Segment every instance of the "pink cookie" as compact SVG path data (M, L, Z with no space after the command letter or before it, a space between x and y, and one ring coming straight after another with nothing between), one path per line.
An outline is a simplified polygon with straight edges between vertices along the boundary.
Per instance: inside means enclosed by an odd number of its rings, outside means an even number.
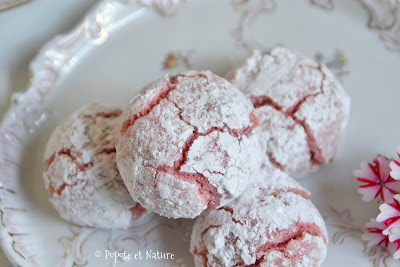
M331 72L327 67L312 60L296 54L284 48L279 47L267 52L255 51L245 64L227 75L229 80L250 98L255 108L255 113L258 118L263 131L266 144L265 154L267 163L284 171L295 177L299 177L317 169L320 164L329 162L333 160L343 131L347 123L350 110L350 98Z
M166 76L148 85L136 96L131 101L127 109L121 129L121 136L117 146L117 163L123 179L134 200L146 208L167 217L178 218L194 218L207 208L213 209L224 205L241 194L253 173L258 171L261 165L261 130L253 113L254 108L249 100L226 80L207 71L202 72L191 71L172 77Z
M194 256L196 267L205 266L239 266L306 267L319 266L326 256L327 248L327 231L323 220L319 213L308 198L309 194L294 180L280 170L272 170L263 168L257 175L256 181L249 186L240 197L222 208L202 213L196 220L192 231L190 251Z
M121 178L117 168L115 153L115 147L122 117L120 108L109 108L95 103L91 103L77 110L59 125L52 134L47 144L44 156L45 168L43 175L45 185L49 192L49 200L64 219L78 225L109 229L129 227L132 222L142 217L146 210L138 204L133 201Z

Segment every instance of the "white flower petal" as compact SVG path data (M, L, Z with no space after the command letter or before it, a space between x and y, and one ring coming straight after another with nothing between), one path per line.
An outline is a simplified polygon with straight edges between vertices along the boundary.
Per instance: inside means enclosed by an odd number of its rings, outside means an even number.
M392 161L390 164L391 171L390 174L392 178L396 180L400 180L400 163L397 161Z
M391 205L392 204L385 203L381 205L380 205L379 209L381 212L377 217L376 221L377 220L379 222L384 222L391 218L398 217L400 216L400 212L396 207ZM395 197L398 196L397 194Z
M380 185L372 185L374 186L364 187L360 187L358 188L358 192L363 195L362 200L366 202L368 202L374 199L375 199L376 195L379 191L381 189Z
M393 203L393 199L394 195L388 188L384 187L382 187L382 191L381 196L382 200L386 203Z
M391 169L390 166L389 166L392 160L393 159L387 159L386 157L379 155L373 160L378 164L379 164L379 171L380 177L383 182L386 182L390 176Z
M360 167L360 169L354 171L353 173L356 178L360 178L368 180L374 183L378 181L379 179L371 169L369 163L365 162L361 162Z

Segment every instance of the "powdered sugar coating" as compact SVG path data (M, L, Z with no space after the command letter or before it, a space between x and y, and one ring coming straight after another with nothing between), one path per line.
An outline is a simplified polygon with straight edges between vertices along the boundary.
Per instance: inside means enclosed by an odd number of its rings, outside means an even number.
M267 164L285 171L295 177L300 177L317 169L319 164L332 161L336 152L343 131L347 123L350 110L350 98L343 88L328 68L310 59L299 55L285 48L277 47L268 52L256 50L244 65L230 72L227 77L235 86L251 99L256 109L255 113L258 118L268 145L265 152ZM289 141L291 143L284 142L284 139Z
M120 108L109 108L93 102L77 110L62 122L54 131L50 137L46 147L44 156L45 166L43 174L45 185L49 192L49 200L64 219L79 225L106 229L125 228L129 227L132 221L140 218L146 211L140 205L133 201L121 178L116 165L115 147L122 117Z
M293 118L287 116L278 110L270 106L266 105L256 109L256 113L259 118L263 118L259 121L263 131L263 138L266 143L267 148L266 155L266 159L267 165L271 165L290 173L295 173L300 176L317 167L317 165L310 165L311 156L307 139L307 135L303 127L297 123Z
M129 104L121 129L121 136L117 146L117 163L124 181L134 200L161 215L176 218L194 218L207 208L219 207L238 197L248 183L248 177L259 170L261 163L261 130L253 113L254 108L249 100L227 81L207 71L191 71L172 77L166 76L146 86Z
M248 186L241 196L218 210L205 211L197 218L192 232L190 249L195 258L195 266L246 266L254 264L254 266L318 266L326 256L327 244L327 232L324 222L319 213L308 198L308 193L295 181L282 171L263 168L257 175L255 182Z

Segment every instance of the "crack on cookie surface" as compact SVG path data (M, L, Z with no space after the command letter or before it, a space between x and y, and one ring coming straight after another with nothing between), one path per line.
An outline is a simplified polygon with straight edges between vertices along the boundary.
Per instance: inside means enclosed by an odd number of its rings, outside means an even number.
M277 103L270 97L265 95L262 95L258 96L250 96L249 98L251 101L255 109L260 108L258 107L267 106L265 105L272 107L277 110L281 111L282 107Z
M284 166L277 161L276 160L272 154L271 152L267 151L266 154L271 164L276 168L281 169L279 170L284 171Z
M81 156L79 152L74 149L66 148L52 154L46 161L46 163L45 172L49 180L49 187L50 197L53 197L54 193L61 195L61 194L66 187L72 187L83 181L82 179L77 179L74 183L70 184L64 182L63 184L56 188L54 188L52 181L48 172L51 165L55 160L58 157L65 157L69 158L71 162L75 165L75 171L76 173L88 171L86 170L92 166L93 166L93 162L85 163L80 162L80 158Z
M298 119L295 115L302 105L304 103L310 98L312 98L322 94L324 94L324 83L326 79L326 75L322 69L322 65L318 63L318 67L308 67L319 70L322 75L321 83L319 88L320 92L315 93L307 95L303 97L296 103L290 107L286 108L284 111L282 107L271 98L263 95L259 96L251 96L249 97L255 108L258 108L264 106L269 106L280 112L287 117L292 118L295 123L303 128L306 135L306 141L309 149L310 157L310 162L311 166L318 165L325 161L322 157L322 152L318 145L316 140L310 128L304 120ZM284 171L284 167L275 159L271 153L267 153L267 156L273 166L278 168Z
M143 110L141 110L135 114L124 120L123 124L121 126L121 135L124 135L130 127L132 127L135 123L137 119L147 116L162 100L167 98L167 96L170 92L176 88L175 84L170 81L173 81L174 77L170 77L165 85L151 101L146 103L142 109Z
M96 120L96 118L101 117L99 118L110 119L119 117L122 113L122 110L118 108L115 108L115 109L109 112L99 112L92 114L85 114L84 113L83 118L87 119Z
M257 125L252 125L243 130L230 131L226 128L221 129L216 127L212 127L204 133L199 133L196 127L192 126L194 129L193 133L192 133L181 148L180 158L174 162L172 167L164 165L158 166L150 166L156 170L156 172L162 172L170 174L176 178L190 183L197 184L200 194L207 202L207 207L211 209L219 206L222 195L218 192L216 187L210 184L209 180L201 173L192 173L182 172L181 169L188 161L188 154L193 143L200 137L204 137L214 132L224 133L226 129L229 134L230 134L236 137L243 132L248 134L248 128L253 129Z
M218 210L224 210L230 213L231 215L231 219L234 223L242 225L244 225L244 223L239 220L235 219L233 215L233 213L234 213L232 208L226 207L222 207L217 209Z
M287 188L285 189L277 189L271 192L270 195L272 195L277 198L279 198L279 195L284 194L290 192L299 196L303 198L308 200L309 198L309 193L301 189L297 188Z
M44 152L43 167L43 177L48 193L49 201L64 219L81 226L86 226L104 229L125 228L130 226L133 219L131 210L136 204L130 196L118 171L116 163L116 151L115 146L118 140L119 128L122 117L122 110L117 107L108 107L94 101L76 110L67 117L55 128L48 141Z
M205 248L201 251L200 252L196 246L195 246L193 250L193 255L197 255L203 258L204 263L204 267L207 267L208 265L208 258L207 256L208 252L207 248ZM215 228L221 227L221 225L211 225L206 228L200 233L201 239L203 239L205 234L210 230L210 229ZM217 260L216 258L215 260Z
M52 181L48 172L50 166L54 161L58 157L66 157L70 159L71 163L75 165L75 173L86 172L89 168L93 166L94 162L92 161L85 163L81 162L82 158L81 152L78 151L74 148L64 148L52 154L45 162L45 171L49 179L49 187L50 197L53 197L54 193L60 195L66 187L73 187L85 180L77 179L74 183L70 184L64 182L60 187L54 188ZM82 114L81 119L87 122L84 128L84 132L89 140L89 143L83 144L84 148L86 148L94 142L88 134L88 130L90 125L96 123L96 118L110 119L114 119L118 117L122 114L122 109L116 108L109 112L99 112L92 114ZM97 152L96 151L96 155L103 154L109 155L110 154L115 154L116 152L115 146L113 147L106 147Z
M64 183L57 188L54 188L52 184L52 182L49 178L49 189L48 189L50 193L50 198L53 198L55 192L57 195L61 195L64 190L68 187L74 187L80 183L85 182L85 181L81 179L77 179L74 183L70 184L64 182Z
M190 78L200 77L205 78L208 82L208 77L201 73L197 75L187 75L179 74L175 76L170 76L165 85L153 99L149 103L148 101L141 110L124 121L121 127L121 135L124 135L129 128L134 125L137 119L147 116L162 100L166 99L172 103L180 110L181 110L176 104L168 99L169 93L176 89L176 85L178 84L178 77L192 77ZM187 123L181 116L180 115L181 120Z
M199 173L193 173L181 172L174 167L164 166L160 166L155 169L157 174L160 173L166 173L171 175L175 178L189 183L194 184L198 187L199 194L204 201L206 202L207 208L211 209L215 207L219 206L222 195L218 192L216 187L212 186L207 178L203 174Z
M115 154L116 153L116 149L115 147L113 148L105 148L99 151L98 154L107 154L107 155L111 154Z
M306 233L314 237L321 238L326 245L327 240L317 225L307 223L309 224L303 224L299 227L294 232L290 233L288 237L284 240L275 243L271 242L265 244L256 249L256 259L255 263L250 265L245 265L249 267L253 267L262 266L262 264L265 260L266 254L274 251L278 251L285 255L285 259L289 259L293 263L294 258L286 253L288 244L289 246L292 241L297 241L301 242L305 237ZM279 235L286 232L291 231L288 229L296 228L296 225L282 231L280 231L275 235Z
M283 185L272 182L269 186L258 188L256 192L248 191L249 197L230 204L200 218L194 227L195 231L192 235L192 242L193 248L197 248L199 253L194 255L208 258L212 265L219 259L230 266L260 266L264 255L267 259L269 254L275 251L284 253L283 260L291 259L290 253L294 253L295 263L303 257L313 257L308 251L320 251L323 242L327 243L324 227L316 217L311 217L313 210L308 214L308 208L312 208L312 204L308 199L309 193L303 189L283 180L278 181L283 181ZM225 253L233 253L231 257L227 258L222 254L228 246L233 248ZM270 219L290 211L292 215L282 215L282 220ZM209 223L214 223L211 228L219 228L209 233ZM304 245L308 247L297 252L296 247ZM296 209L297 205L300 210L305 210L307 215L303 217L301 212ZM273 203L283 203L283 210L279 212L280 206ZM241 251L246 251L245 256L241 255ZM263 211L258 211L256 207L260 207ZM252 206L256 203L262 206ZM218 216L224 220L217 220ZM217 221L220 226L215 226ZM267 204L261 204L267 200ZM223 215L223 211L228 212ZM314 260L318 260L318 256Z
M200 195L207 203L207 207L210 209L219 206L222 195L220 194L215 186L211 185L207 177L202 173L197 172L195 173L182 172L181 170L188 160L188 154L194 142L200 137L204 137L214 132L222 133L226 132L241 141L243 136L248 137L259 124L258 119L255 115L253 110L249 115L249 126L241 129L234 129L227 126L225 123L223 127L218 127L214 126L209 128L206 132L199 132L198 127L193 125L188 121L183 118L184 108L180 107L178 103L170 99L170 93L176 89L179 82L178 77L189 78L194 78L198 77L205 78L209 82L208 77L202 73L195 75L187 75L179 74L175 76L169 77L164 86L152 100L146 103L142 109L142 110L127 118L123 123L121 127L121 134L125 134L135 123L137 119L147 116L156 106L160 104L162 100L166 100L173 104L177 109L179 111L177 115L181 121L190 126L193 130L192 134L187 138L180 149L181 151L178 159L174 161L173 166L162 165L158 166L147 165L144 167L149 167L156 170L156 176L160 173L167 173L180 180L188 182L197 185ZM209 172L215 174L215 172Z
M193 253L193 255L198 256L202 258L203 258L204 265L202 266L207 267L208 265L208 261L207 252L205 251L198 251L197 248L194 248Z

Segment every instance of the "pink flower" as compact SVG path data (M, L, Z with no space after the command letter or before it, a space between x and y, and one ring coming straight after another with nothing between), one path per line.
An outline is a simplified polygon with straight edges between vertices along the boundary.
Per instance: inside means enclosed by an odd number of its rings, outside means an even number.
M380 222L387 224L387 226L395 226L400 227L400 194L393 196L394 203L386 203L382 204L379 208L381 212L377 217L377 221Z
M380 195L382 200L387 203L393 202L393 195L400 193L400 182L393 179L390 175L390 160L378 154L374 160L373 159L373 164L364 162L361 162L360 169L354 171L354 175L361 183L367 183L358 187L358 192L363 195L363 201L368 202L376 198Z
M397 244L396 253L395 251L394 256L395 260L400 258L400 194L393 196L394 203L386 203L382 204L379 208L381 212L376 219L377 221L386 225L386 229L382 231L383 234L388 236L390 242Z
M396 250L393 254L393 257L396 259L400 259L400 228L391 228L389 231L389 241L396 245ZM388 228L384 231L386 232Z
M392 178L396 180L400 180L400 163L398 161L394 160L390 163L390 166L391 170L390 174ZM398 149L398 153L397 153L400 158L400 146Z
M361 238L363 240L368 242L368 248L373 248L371 247L379 246L383 244L388 251L393 254L394 253L395 253L397 248L397 244L390 242L389 238L387 235L383 234L383 232L386 228L386 224L379 222L378 222L374 219L370 219L372 220L368 223L366 225L367 232L364 233Z

